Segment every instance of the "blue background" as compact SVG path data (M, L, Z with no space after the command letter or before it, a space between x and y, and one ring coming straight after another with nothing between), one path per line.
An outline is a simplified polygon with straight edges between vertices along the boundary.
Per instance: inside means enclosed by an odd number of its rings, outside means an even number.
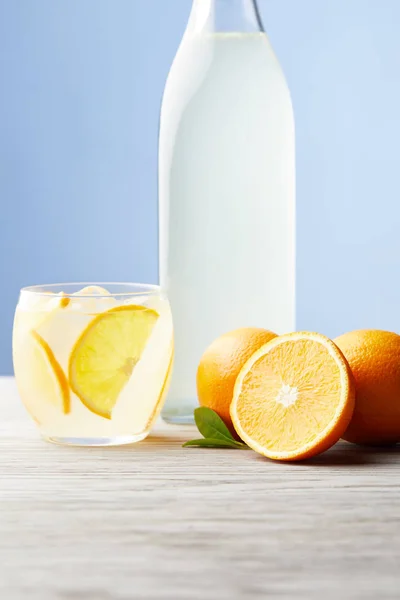
M11 344L12 315L21 285L66 280L119 280L157 282L157 140L159 107L165 79L187 20L192 0L0 0L0 373L12 373ZM291 87L296 116L298 176L298 327L321 331L332 336L360 326L400 330L400 193L400 115L400 1L392 0L258 0L263 20Z

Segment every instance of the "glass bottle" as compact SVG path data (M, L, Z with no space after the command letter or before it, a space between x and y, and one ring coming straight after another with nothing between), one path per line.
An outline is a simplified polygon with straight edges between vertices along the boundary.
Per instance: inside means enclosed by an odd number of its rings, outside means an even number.
M281 333L295 329L295 136L291 98L283 73L264 30L255 0L194 0L187 28L169 74L162 102L159 145L160 280L169 295L174 319L176 360L170 393L162 415L167 422L191 422L196 404L196 370L203 352L215 338L228 331L242 327L263 327Z

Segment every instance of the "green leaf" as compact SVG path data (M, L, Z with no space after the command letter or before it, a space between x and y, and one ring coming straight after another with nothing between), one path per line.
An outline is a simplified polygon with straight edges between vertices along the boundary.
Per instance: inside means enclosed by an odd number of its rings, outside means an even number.
M236 442L226 425L216 412L209 408L205 407L200 407L194 410L194 416L196 424L200 433L206 438L223 440L232 442Z
M249 449L246 445L239 442L219 439L203 438L189 441L184 444L183 443L183 447L193 447L220 448L243 449Z
M248 449L247 445L235 439L223 421L216 412L209 408L205 407L200 407L194 410L195 421L200 433L204 436L204 439L198 439L186 442L183 447L195 446L200 447L217 448Z

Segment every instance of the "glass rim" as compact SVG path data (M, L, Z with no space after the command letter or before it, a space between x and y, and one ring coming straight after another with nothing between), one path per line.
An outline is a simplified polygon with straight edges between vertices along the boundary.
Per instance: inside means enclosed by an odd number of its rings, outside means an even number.
M143 283L121 282L69 282L45 284L38 284L30 286L25 286L20 289L20 294L31 294L37 296L51 296L56 293L63 293L64 297L85 298L105 298L109 296L118 297L125 297L149 295L159 295L163 292L160 285ZM94 293L88 294L82 294L76 293L81 289L90 286L102 287L108 290L108 294L98 294ZM127 287L126 291L121 292L119 291L114 292L108 289L114 287L120 288ZM72 287L78 287L77 292L65 292L63 288L67 289Z

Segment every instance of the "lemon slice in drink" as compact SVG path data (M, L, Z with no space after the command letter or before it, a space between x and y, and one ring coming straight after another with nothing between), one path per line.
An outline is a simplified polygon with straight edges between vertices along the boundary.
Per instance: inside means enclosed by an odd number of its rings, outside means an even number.
M121 392L129 380L136 365L140 359L159 316L156 311L138 305L123 305L100 314L92 320L80 336L72 350L69 362L69 379L72 390L87 408L94 413L107 419L111 419L111 414Z
M70 393L68 381L61 367L55 357L51 349L42 337L33 330L26 338L23 348L14 355L15 370L17 375L17 381L20 394L28 411L38 424L45 424L47 420L51 420L55 415L66 414L70 412Z

